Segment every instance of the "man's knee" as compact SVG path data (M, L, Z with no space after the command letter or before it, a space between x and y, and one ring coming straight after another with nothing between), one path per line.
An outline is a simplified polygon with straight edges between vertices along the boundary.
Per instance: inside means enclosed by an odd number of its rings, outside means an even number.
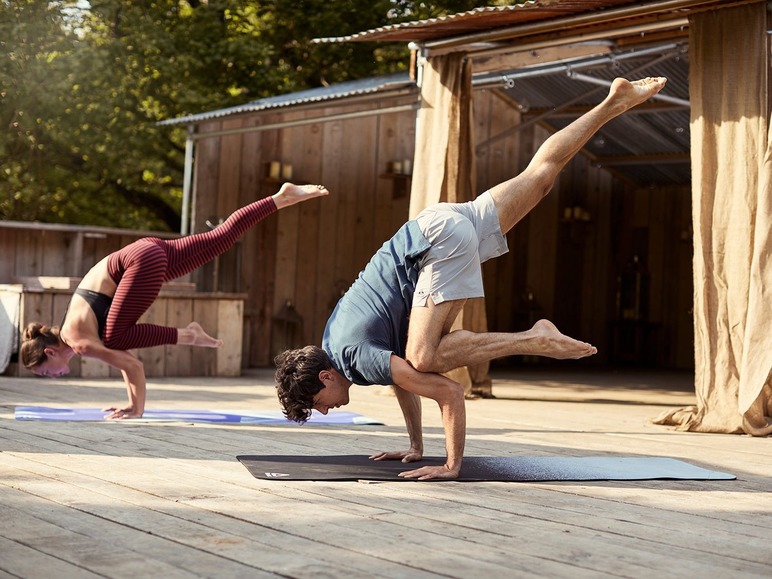
M433 346L425 342L421 342L416 346L411 347L410 342L408 345L405 358L411 366L420 372L443 373L457 366L454 360L448 360L448 353L439 347L439 345Z
M433 372L434 370L433 363L436 352L425 347L411 348L409 344L406 353L406 361L419 372Z
M423 346L424 347L412 348L408 347L406 354L406 359L411 366L420 372L424 372L443 373L451 370L459 366L458 360L452 358L446 348L434 347L434 348Z
M531 180L531 186L540 199L546 196L552 189L560 172L561 166L555 163L551 163L545 162L536 167L530 172Z
M445 335L451 331L454 322L464 306L466 299L448 300L436 305L430 296L425 307L414 307L411 312L405 358L416 370L423 372L439 372L449 362L441 359L440 345Z

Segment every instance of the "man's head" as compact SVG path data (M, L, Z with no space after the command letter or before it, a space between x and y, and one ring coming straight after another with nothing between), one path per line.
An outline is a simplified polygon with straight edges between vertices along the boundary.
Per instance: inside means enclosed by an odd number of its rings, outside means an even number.
M324 350L315 346L307 346L300 349L285 351L274 359L277 369L275 375L277 393L285 415L288 419L298 422L306 422L311 414L311 410L315 409L324 414L331 408L346 405L349 401L348 390L351 384L333 368L330 359Z

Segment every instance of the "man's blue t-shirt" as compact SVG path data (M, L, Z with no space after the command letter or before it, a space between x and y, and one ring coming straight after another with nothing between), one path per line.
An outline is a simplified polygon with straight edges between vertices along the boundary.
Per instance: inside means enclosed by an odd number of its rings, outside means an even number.
M390 368L390 358L392 353L404 358L407 339L408 320L419 271L418 260L431 246L421 232L416 222L411 220L401 227L393 237L383 245L373 257L354 283L339 301L327 323L321 346L329 355L335 369L355 384L366 385L378 384L385 385L393 384Z

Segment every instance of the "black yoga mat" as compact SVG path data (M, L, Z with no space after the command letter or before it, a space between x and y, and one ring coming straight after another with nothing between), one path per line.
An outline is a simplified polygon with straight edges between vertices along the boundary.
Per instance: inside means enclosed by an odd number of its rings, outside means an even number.
M657 457L595 457L464 457L458 481L585 481L618 480L681 479L688 480L735 480L735 475L708 470L676 459ZM378 481L399 481L412 480L399 477L399 473L426 465L442 465L445 458L430 457L418 462L406 464L399 461L374 461L363 455L306 456L288 455L241 455L236 457L255 478L270 480L343 481L363 480Z

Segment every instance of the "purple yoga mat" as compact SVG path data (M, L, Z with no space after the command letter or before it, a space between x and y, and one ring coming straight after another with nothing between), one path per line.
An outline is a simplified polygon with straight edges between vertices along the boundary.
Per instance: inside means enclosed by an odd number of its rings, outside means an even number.
M127 419L132 422L175 421L213 423L270 424L297 424L286 419L280 411L240 411L230 410L224 411L202 410L145 410L143 417L138 419ZM15 410L15 420L74 421L103 421L109 413L98 408L58 408L39 406L17 406ZM308 423L315 424L333 424L376 425L384 423L370 418L346 411L333 411L326 415L313 411Z

